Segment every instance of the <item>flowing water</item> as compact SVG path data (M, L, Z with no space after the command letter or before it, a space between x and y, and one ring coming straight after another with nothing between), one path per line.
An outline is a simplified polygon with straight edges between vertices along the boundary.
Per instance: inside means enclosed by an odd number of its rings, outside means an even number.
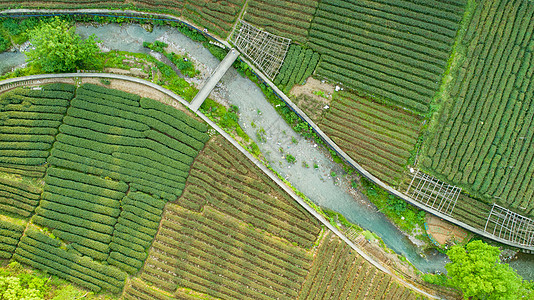
M0 53L0 75L1 75L10 71L15 67L19 66L25 63L26 56L22 53L17 51L18 52L6 52Z
M446 256L437 252L423 254L407 238L367 201L364 195L348 186L336 177L332 177L332 172L339 174L343 173L340 167L331 161L320 147L303 139L294 132L276 112L272 106L268 103L260 89L251 81L239 75L234 69L230 69L218 86L219 93L231 104L239 106L240 112L240 123L248 135L255 140L272 167L314 202L319 205L341 213L351 222L375 233L382 238L387 246L408 259L420 270L424 272L444 271L444 266L447 262ZM134 52L148 52L141 44L145 41L151 42L162 39L176 49L180 49L188 53L191 58L200 63L209 71L215 69L219 62L200 43L194 42L173 28L157 27L150 33L137 25L119 25L114 24L97 27L89 26L79 26L76 31L84 37L94 34L101 40L106 48ZM509 263L525 278L534 279L534 255L519 254L519 259ZM24 61L23 54L17 53L11 56L0 56L0 71L4 72ZM284 157L290 153L298 161L294 164L289 164ZM9 62L4 61L9 57Z

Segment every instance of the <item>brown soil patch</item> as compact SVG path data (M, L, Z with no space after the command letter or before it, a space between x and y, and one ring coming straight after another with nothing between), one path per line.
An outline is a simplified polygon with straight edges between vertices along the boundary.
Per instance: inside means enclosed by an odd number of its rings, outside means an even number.
M427 229L427 233L438 243L442 246L453 244L457 244L462 243L468 238L469 234L467 231L461 228L438 217L428 214L426 216Z
M295 85L290 92L291 97L293 102L309 116L312 120L317 122L328 108L324 107L329 106L332 100L332 95L335 90L334 86L328 83L324 83L319 80L309 77L304 85ZM312 93L320 91L324 93L325 97Z

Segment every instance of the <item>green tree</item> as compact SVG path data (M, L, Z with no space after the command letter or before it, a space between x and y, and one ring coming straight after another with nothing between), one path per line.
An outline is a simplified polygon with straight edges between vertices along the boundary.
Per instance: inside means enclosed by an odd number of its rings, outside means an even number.
M28 61L36 64L40 66L44 72L67 72L76 70L78 68L93 68L99 64L97 62L99 57L100 51L97 45L97 41L94 35L84 40L80 36L75 33L75 28L66 21L56 18L49 22L41 22L39 26L29 32L30 40L35 49L27 52Z
M521 299L526 293L521 277L507 264L503 264L499 262L500 249L489 245L481 241L477 240L469 243L465 247L457 245L453 246L447 253L452 262L445 266L450 278L450 285L458 288L462 290L465 299Z

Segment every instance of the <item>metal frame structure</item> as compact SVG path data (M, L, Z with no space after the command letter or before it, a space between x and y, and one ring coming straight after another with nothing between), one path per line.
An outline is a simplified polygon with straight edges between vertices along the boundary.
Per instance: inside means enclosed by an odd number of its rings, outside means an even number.
M408 196L424 205L436 210L447 215L451 216L462 188L456 186L450 185L435 178L417 169L416 169L413 177L405 193Z
M290 39L275 35L265 31L261 30L242 20L239 20L238 28L236 30L232 41L236 47L267 75L270 80L274 79L283 63L286 54L291 41Z
M484 229L484 231L500 238L508 240L519 245L534 246L534 220L521 215L500 206L494 203L486 222Z

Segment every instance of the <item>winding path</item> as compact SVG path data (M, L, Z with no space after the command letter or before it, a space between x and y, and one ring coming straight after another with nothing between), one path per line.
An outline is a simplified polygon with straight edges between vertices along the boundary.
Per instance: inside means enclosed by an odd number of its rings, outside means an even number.
M523 245L501 238L460 221L422 204L391 187L370 173L355 161L338 146L299 108L268 78L247 59L242 55L240 59L247 63L260 79L270 86L277 95L297 114L310 125L321 139L342 158L362 175L388 192L425 211L477 234L504 244L523 249L529 252L534 252L534 246L529 246ZM170 21L180 22L202 33L202 28L190 23L186 20L172 15L159 13L141 12L130 10L87 9L12 9L0 11L0 17L5 16L19 16L35 14L61 15L62 14L80 14L99 15L106 14L111 16L119 14L137 18L155 19L160 18ZM229 48L233 48L227 41L215 36L209 34L203 33L204 34Z
M357 246L320 214L311 207L277 176L238 143L227 133L203 114L197 111L195 113L212 127L266 174L269 178L275 182L296 201L325 226L333 232L361 256L375 267L391 276L397 281L419 293L433 299L441 299L441 298L431 294L421 288L414 285L414 284L403 279L365 253L362 249ZM0 93L20 86L37 85L43 84L50 80L68 78L102 78L123 80L141 84L159 91L185 106L189 108L192 105L171 91L151 82L141 79L129 76L105 73L67 73L65 74L48 74L34 75L9 79L0 82Z

